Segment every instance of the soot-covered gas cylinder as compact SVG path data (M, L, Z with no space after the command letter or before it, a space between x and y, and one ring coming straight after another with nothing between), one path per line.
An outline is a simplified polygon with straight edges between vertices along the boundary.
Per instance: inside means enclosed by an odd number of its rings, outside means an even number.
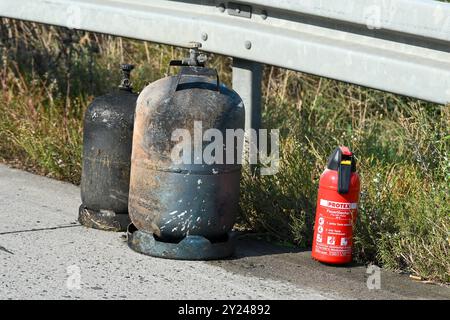
M128 231L128 243L131 248L144 254L175 259L214 259L232 255L234 248L231 232L238 208L241 167L237 160L238 152L242 152L242 140L227 137L227 128L230 133L243 128L244 122L244 113L243 102L237 93L220 83L216 70L204 67L205 56L199 53L195 43L189 58L178 61L172 61L171 65L181 65L180 73L153 82L144 89L137 100L130 181L129 211L132 222ZM213 141L218 142L221 147L209 152ZM208 159L208 155L213 155L213 159Z
M134 118L137 94L133 93L130 81L130 73L133 68L131 64L121 64L122 81L119 87L115 91L96 98L89 106L85 114L84 125L83 150L83 160L81 184L81 195L82 203L79 209L79 220L84 226L111 231L124 231L130 221L128 214L128 200L131 152Z

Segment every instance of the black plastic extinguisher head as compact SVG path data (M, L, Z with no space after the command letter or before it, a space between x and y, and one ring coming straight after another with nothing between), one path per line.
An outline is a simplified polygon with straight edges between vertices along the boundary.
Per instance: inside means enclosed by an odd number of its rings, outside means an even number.
M354 157L352 152L348 148L344 146L340 146L335 149L329 158L327 168L331 170L338 170L338 193L345 194L349 192L350 185L351 179L351 173L356 171L356 160Z

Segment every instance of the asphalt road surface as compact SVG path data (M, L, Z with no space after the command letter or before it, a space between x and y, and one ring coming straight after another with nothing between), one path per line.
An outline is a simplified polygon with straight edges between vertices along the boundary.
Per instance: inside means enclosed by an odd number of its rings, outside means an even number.
M77 186L24 172L0 165L0 299L424 299L450 299L450 287L414 282L409 277L382 270L377 278L368 273L365 266L354 265L345 267L326 266L310 259L311 252L276 246L247 235L242 236L238 242L236 254L230 259L209 262L171 260L149 257L135 252L128 248L124 233L106 232L82 227L77 221L80 193Z

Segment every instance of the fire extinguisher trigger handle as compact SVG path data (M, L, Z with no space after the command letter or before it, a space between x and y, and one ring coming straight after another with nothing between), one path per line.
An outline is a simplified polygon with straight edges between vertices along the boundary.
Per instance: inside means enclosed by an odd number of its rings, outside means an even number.
M339 165L338 170L338 193L343 194L345 194L349 192L351 177L352 170L351 161L347 161L343 160Z

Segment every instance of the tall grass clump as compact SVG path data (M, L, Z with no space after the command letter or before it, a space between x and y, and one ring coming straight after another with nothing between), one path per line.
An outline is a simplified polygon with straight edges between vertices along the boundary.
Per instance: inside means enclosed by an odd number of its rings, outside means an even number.
M255 231L269 234L277 241L306 248L311 246L318 183L318 179L326 164L327 157L337 145L347 145L356 153L362 188L358 220L356 225L354 255L362 263L374 262L391 269L407 272L424 278L442 282L450 282L449 236L450 220L449 192L450 174L449 152L450 136L450 106L441 106L313 76L267 66L264 72L263 123L267 129L280 129L281 137L279 172L271 176L254 176L244 170L241 194L241 217L245 226ZM84 111L93 98L112 90L119 82L118 63L125 62L136 64L132 79L135 90L139 91L145 84L166 75L169 60L183 56L186 50L104 35L6 19L0 19L0 81L2 88L0 96L0 160L42 174L77 184L80 178L82 141L82 122ZM213 55L209 64L218 69L222 81L230 85L230 59Z

